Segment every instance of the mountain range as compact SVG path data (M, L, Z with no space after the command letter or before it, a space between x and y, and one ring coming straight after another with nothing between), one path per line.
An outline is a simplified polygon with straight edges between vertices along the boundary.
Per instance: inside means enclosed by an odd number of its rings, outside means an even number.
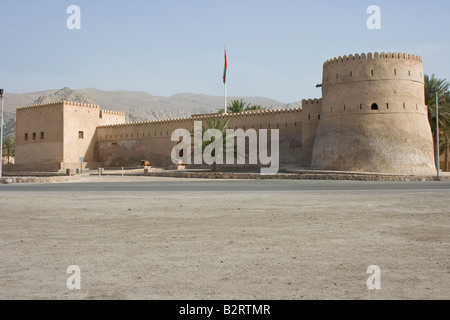
M150 121L164 119L189 117L193 114L197 114L217 112L223 108L224 101L223 97L189 93L182 93L173 95L169 97L155 96L145 92L133 91L104 91L93 88L81 89L73 89L65 87L61 89L18 94L12 93L5 93L4 104L4 138L15 135L15 116L16 108L30 105L55 102L64 100L84 103L97 104L104 110L108 110L125 112L127 122ZM276 109L301 107L301 102L286 103L267 98L259 97L228 97L228 104L232 100L241 99L245 102L254 105L260 105L268 109Z

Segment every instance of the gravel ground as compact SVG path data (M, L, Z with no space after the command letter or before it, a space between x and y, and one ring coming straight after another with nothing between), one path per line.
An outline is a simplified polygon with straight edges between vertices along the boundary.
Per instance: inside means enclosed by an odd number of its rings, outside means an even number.
M450 211L449 206L450 184L448 188L437 190L428 189L350 190L262 190L243 192L229 191L132 191L76 191L72 190L7 192L0 188L0 299L295 299L450 299ZM68 265L78 265L81 271L81 290L69 290L66 285ZM366 271L371 264L381 268L381 290L368 290L366 283L369 276ZM146 177L146 181L157 183L171 179ZM112 183L120 178L103 178ZM92 176L81 181L96 181Z

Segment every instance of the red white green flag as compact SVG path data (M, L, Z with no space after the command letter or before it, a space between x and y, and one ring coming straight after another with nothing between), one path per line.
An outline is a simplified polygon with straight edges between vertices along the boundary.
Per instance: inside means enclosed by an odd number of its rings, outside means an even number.
M223 76L223 81L224 85L226 83L226 79L227 65L227 58L226 49L224 49L225 51L225 62Z

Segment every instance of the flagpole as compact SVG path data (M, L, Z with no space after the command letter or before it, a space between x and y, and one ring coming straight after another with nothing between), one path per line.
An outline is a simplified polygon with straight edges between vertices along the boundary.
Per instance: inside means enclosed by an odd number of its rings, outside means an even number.
M226 115L227 113L227 96L226 85L226 81L224 84L224 109Z

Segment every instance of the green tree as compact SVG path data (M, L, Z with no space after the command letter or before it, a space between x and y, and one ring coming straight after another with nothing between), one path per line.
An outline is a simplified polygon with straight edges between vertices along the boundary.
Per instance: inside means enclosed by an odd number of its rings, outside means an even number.
M433 135L433 139L436 135L436 95L430 91L432 87L438 92L439 112L439 141L440 139L439 148L439 154L445 153L445 171L449 171L450 133L450 90L449 92L450 84L446 79L437 79L434 74L430 77L427 75L424 76L425 84L425 101L428 108L428 117ZM435 146L434 145L436 151L436 144Z
M267 109L263 107L260 105L253 105L248 107L244 110L246 111L257 110L263 110Z
M222 134L223 144L223 150L227 149L226 148L226 131L228 128L228 126L230 119L229 119L222 121L220 119L213 117L214 118L207 119L206 122L207 127L202 126L202 137L204 136L205 132L209 129L215 129L219 130ZM213 138L209 141L203 141L203 138L202 140L202 144L201 148L202 152L203 153L206 147L215 141L215 137L211 137ZM217 165L215 161L212 165L212 171L215 172L217 171ZM213 157L217 156L215 154L216 151L215 148L211 155ZM192 145L192 151L194 154L194 145ZM193 137L194 133L192 133Z
M232 99L231 104L227 105L227 113L240 113L245 111L256 110L264 110L265 108L260 105L251 105L251 103L245 103L242 98L239 100L233 100ZM222 109L218 112L223 113L224 113L224 109Z
M3 142L2 158L5 157L7 158L7 162L9 165L10 161L10 157L14 157L15 155L15 138L14 136L6 139Z

